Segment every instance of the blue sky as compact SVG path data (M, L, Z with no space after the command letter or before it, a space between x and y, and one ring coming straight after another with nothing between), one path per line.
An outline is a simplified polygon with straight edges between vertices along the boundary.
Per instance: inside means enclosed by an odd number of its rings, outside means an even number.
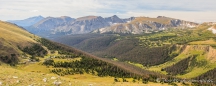
M69 16L73 18L76 18L84 16L93 15L97 16L108 17L113 15L117 15L121 18L125 18L133 16L137 17L142 16L155 17L160 16L164 16L176 18L190 21L201 22L209 21L216 22L216 0L0 0L0 20L15 20L24 19L29 17L41 15L45 17L50 16L56 17L63 16Z

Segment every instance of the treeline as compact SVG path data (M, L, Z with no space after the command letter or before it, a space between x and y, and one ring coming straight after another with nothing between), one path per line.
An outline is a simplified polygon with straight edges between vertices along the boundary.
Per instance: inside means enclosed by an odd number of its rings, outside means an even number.
M187 69L188 69L189 65L189 61L190 63L191 59L194 59L194 57L189 57L185 59L180 61L180 62L177 63L169 67L162 69L160 70L165 71L169 74L167 75L174 75L181 74L185 74Z
M137 63L139 63L146 66L152 66L161 64L166 62L172 59L178 55L178 53L173 53L173 51L175 51L177 49L175 45L171 46L164 46L160 47L148 48L144 48L138 47L132 50L126 54L123 54L123 56L121 56L125 58L117 58L120 60L125 61L131 61Z
M141 75L133 73L118 67L118 66L105 62L104 61L92 58L84 57L86 56L82 56L80 57L83 59L69 62L64 61L66 62L60 61L56 62L52 59L48 59L44 61L43 65L55 67L50 70L50 72L51 72L61 76L67 75L82 74L86 73L89 74L96 75L102 77L108 76L115 77L114 80L115 82L119 82L118 78L122 78L124 83L128 81L124 78L133 78L133 82L142 80L141 81L146 84L149 82L149 81L157 83L156 79L157 80L159 78L164 78L169 79L173 77L170 77L159 75L153 73L151 74L145 73ZM174 83L172 82L159 82L162 83Z
M89 53L96 51L100 51L105 49L111 45L113 44L111 43L114 43L117 38L118 40L118 37L116 36L100 36L102 37L91 38L84 40L74 47L77 47L82 50L85 50L87 52L91 52Z
M165 62L170 60L179 54L177 53L173 54L171 53L177 49L175 46L176 45L171 46L169 45L157 47L142 47L138 44L140 43L138 39L134 38L137 36L126 36L124 37L101 37L90 39L88 39L81 43L75 46L84 51L89 52L100 57L108 58L113 59L111 58L116 58L121 61L131 61L133 62L142 64L146 66L149 65L147 66L157 65Z
M198 60L199 55L195 55L197 54L193 55L190 55L188 58L184 59L177 63L169 67L162 69L163 70L167 72L169 73L167 74L174 75L181 74L185 74L191 71L191 69L193 69L195 67L204 67L202 66L207 65L208 62L205 60Z
M161 77L167 78L168 76L163 75L153 72L151 72L138 68L134 66L132 67L130 64L129 66L121 64L117 62L116 63L110 60L102 58L97 57L87 53L77 50L61 44L53 42L50 41L45 39L40 39L42 40L38 40L41 44L45 46L49 49L51 50L55 50L60 51L67 52L67 53L63 55L71 55L73 54L82 58L80 60L68 62L69 61L61 62L55 62L55 61L51 59L45 60L44 65L51 66L55 68L49 71L59 75L65 75L78 74L87 73L96 75L101 76L109 76L127 78L125 77L137 78L137 77L143 80L143 82L148 83L146 82L151 81L155 82L155 81L158 77L162 78ZM136 43L135 45L137 45Z
M12 66L16 66L14 65L18 64L19 60L17 55L16 54L12 54L8 56L7 55L5 56L0 56L0 61L4 62L5 63L10 64Z
M52 66L56 68L50 71L59 75L66 75L77 74L81 74L86 73L95 75L99 76L103 77L101 76L105 76L122 77L128 78L131 77L137 77L137 75L126 71L121 69L122 68L118 68L118 67L103 61L91 58L89 58L82 56L82 58L79 62L78 60L69 62L55 62L51 60L46 60L43 64L48 66ZM63 68L65 69L62 69Z
M53 42L44 38L42 38L37 41L39 42L50 50L57 50L59 54L69 55L74 54L79 55L83 54L81 52L75 49L70 48L70 47L63 45L59 43Z
M30 55L35 56L41 56L42 57L48 53L41 45L37 44L34 44L31 46L24 47L22 50L19 46L18 48L24 52Z
M80 43L87 39L92 39L98 37L102 37L105 35L101 34L75 34L71 35L67 35L58 37L55 37L53 40L57 41L64 44L71 45L75 45Z
M214 86L216 84L216 77L215 76L216 76L216 68L209 71L195 78L193 78L194 80L201 80L197 82L194 82L194 84L196 84L197 86L204 86L205 84L208 84L206 86ZM204 84L204 85L203 85Z
M69 55L65 55L55 56L54 58L66 59L71 58L76 58L80 56L73 54Z
M187 29L181 30L183 29L176 29L174 30L162 31L157 33L147 34L148 35L139 36L140 44L142 46L149 47L153 47L162 46L168 44L186 44L190 42L197 41L208 40L209 38L213 38L216 36L210 31L208 31L204 29L196 29L198 30Z

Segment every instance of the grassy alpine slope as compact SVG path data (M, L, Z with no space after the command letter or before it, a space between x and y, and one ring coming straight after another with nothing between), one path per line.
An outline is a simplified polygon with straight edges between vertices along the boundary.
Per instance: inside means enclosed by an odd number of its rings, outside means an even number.
M177 30L165 31L145 36L138 37L140 41L140 46L149 47L157 47L174 44L176 47L176 49L168 55L172 56L174 55L175 57L161 64L156 65L152 66L146 66L142 68L153 71L156 71L164 74L176 76L180 78L185 78L189 79L198 77L203 75L210 76L211 76L208 72L212 71L216 69L216 62L215 64L216 58L215 59L216 55L215 56L216 51L215 47L216 43L216 38L215 40L216 35L212 33L213 32L206 30L211 26L205 25L207 24L203 24L198 27L193 29L185 30ZM214 81L216 80L215 78L210 78Z
M105 59L97 57L76 49L57 43L39 37L34 35L15 25L5 22L0 21L0 37L1 41L0 48L1 48L0 55L0 67L3 71L0 71L0 85L22 86L25 85L55 85L60 84L64 86L67 85L87 85L92 84L96 86L107 85L146 85L142 83L145 83L156 85L163 85L159 83L153 83L157 77L168 77L163 75L156 73L143 70L134 66Z
M118 61L124 62L136 65L139 65L139 67L152 71L161 72L159 73L175 76L181 78L185 78L189 79L194 78L205 75L210 77L212 72L216 69L216 53L215 55L216 49L215 50L216 42L216 35L211 32L211 31L207 29L213 26L205 23L191 29L183 29L171 28L167 30L151 33L139 35L117 35L115 34L103 36L86 39L80 41L75 44L71 44L71 46L74 46L80 49L91 53L98 56L117 60ZM65 41L61 41L61 39L57 39L64 43L69 43L69 40ZM64 40L72 37L68 36ZM74 37L77 39L79 38Z

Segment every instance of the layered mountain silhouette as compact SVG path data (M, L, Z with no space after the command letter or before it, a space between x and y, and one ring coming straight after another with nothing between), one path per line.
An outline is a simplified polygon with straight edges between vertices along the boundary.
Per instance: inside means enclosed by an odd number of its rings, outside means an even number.
M25 28L27 29L27 30L35 34L42 33L47 34L51 34L51 31L58 26L63 25L65 23L69 23L75 20L76 19L65 16L62 16L60 17L47 17L31 26Z
M191 22L178 19L171 18L162 16L158 16L157 18L141 17L134 17L123 19L119 18L119 17L115 15L113 16L104 18L100 16L89 16L81 17L76 19L69 17L65 16L59 17L47 17L28 27L26 27L27 30L35 34L42 36L53 34L56 35L65 35L76 34L95 33L109 33L138 34L153 32L156 32L161 30L165 30L171 28L190 28L195 27L199 24ZM17 24L19 23L14 22Z
M124 23L113 25L111 27L107 27L103 28L93 31L93 33L120 33L137 34L148 33L156 31L156 32L161 30L165 30L171 28L189 28L194 27L198 25L197 23L190 22L178 19L170 18L162 16L158 16L157 18L142 17L138 17L134 18L135 19L130 22Z
M38 16L32 17L22 20L9 20L8 22L17 24L18 25L24 27L30 26L38 22L43 19L45 18L40 15Z

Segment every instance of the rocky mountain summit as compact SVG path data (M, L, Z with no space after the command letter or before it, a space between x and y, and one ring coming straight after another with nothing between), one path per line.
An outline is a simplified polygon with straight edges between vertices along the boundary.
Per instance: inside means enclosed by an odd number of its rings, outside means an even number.
M199 24L195 23L186 21L178 19L171 18L162 16L159 16L156 18L143 17L139 17L133 18L134 19L130 22L124 23L113 25L109 27L106 27L98 29L93 31L93 33L119 33L136 34L147 33L156 32L158 31L167 29L172 28L190 28L195 27Z
M191 22L178 19L171 18L163 16L158 16L157 18L143 17L132 17L124 19L122 19L115 15L112 15L114 16L104 18L100 16L86 16L75 19L67 16L57 17L47 17L28 27L25 27L27 30L33 33L41 36L54 35L65 35L76 34L95 33L114 33L133 34L138 34L156 32L161 30L165 30L171 28L190 28L195 27L199 24Z
M62 17L49 17L45 18L42 20L31 26L26 28L28 30L33 33L37 34L38 33L42 33L40 32L45 33L50 33L52 29L59 25L61 25L65 23L69 23L75 20L75 19L65 16L60 16Z
M87 16L79 18L78 18L74 21L70 23L65 23L54 28L53 29L54 32L52 33L57 34L59 33L64 34L81 34L88 33L97 29L98 29L111 26L117 24L125 23L129 21L129 20L133 20L133 18L125 19L121 19L115 15L110 17L104 18L100 16Z
M36 34L42 33L43 34L59 34L63 35L74 34L82 34L91 32L97 29L98 29L111 26L117 24L126 23L131 21L135 18L133 17L126 19L121 19L115 15L110 17L104 18L100 16L89 16L81 17L76 19L69 17L65 16L59 17L49 17L45 18L42 20L31 26L26 28L29 31Z
M17 24L18 25L24 27L30 26L38 22L43 19L45 18L40 15L38 16L32 17L22 20L9 20L8 22Z

